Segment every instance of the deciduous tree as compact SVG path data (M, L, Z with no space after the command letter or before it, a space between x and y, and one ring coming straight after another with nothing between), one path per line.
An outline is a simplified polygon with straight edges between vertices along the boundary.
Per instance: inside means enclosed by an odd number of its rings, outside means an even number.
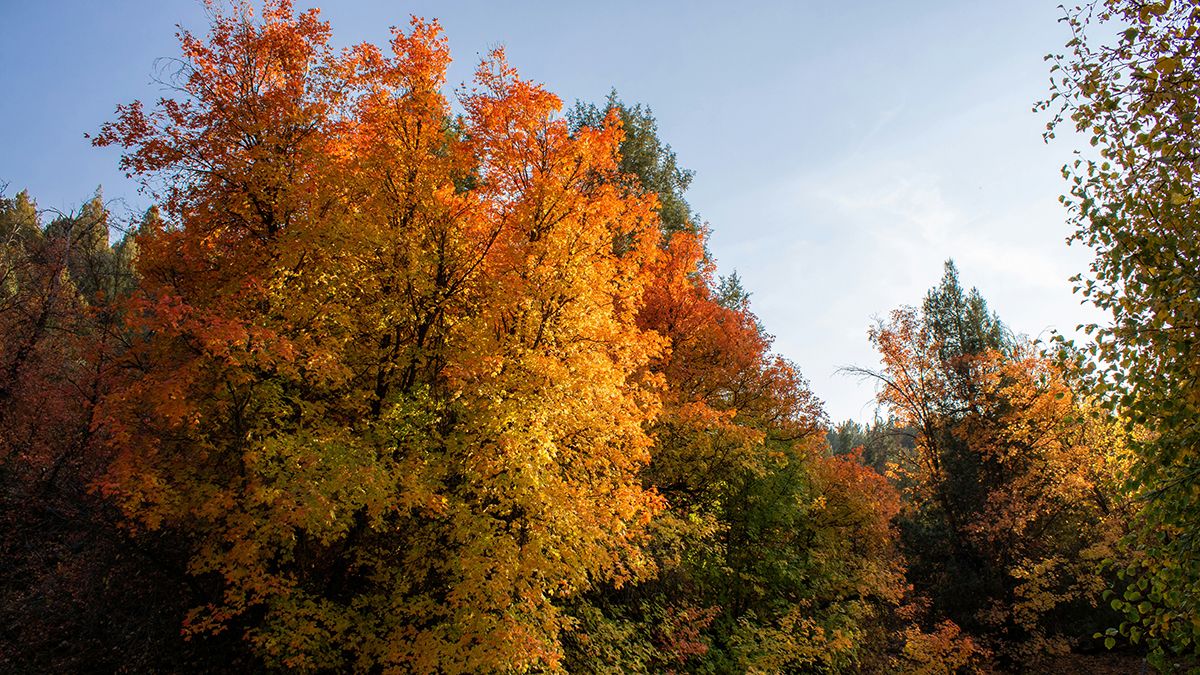
M1200 304L1200 255L1196 117L1200 103L1200 4L1192 0L1105 0L1084 3L1065 12L1072 35L1068 54L1052 57L1051 98L1041 106L1056 113L1048 126L1048 138L1062 125L1080 132L1092 145L1063 171L1071 186L1064 199L1074 231L1071 239L1091 247L1096 255L1088 273L1077 278L1082 296L1112 315L1110 324L1091 327L1095 342L1091 346L1098 388L1135 429L1136 477L1143 496L1137 538L1118 560L1138 586L1114 604L1124 608L1128 621L1120 630L1135 641L1145 638L1162 666L1168 653L1200 654L1200 552L1191 533L1200 528Z
M660 500L637 479L651 443L644 427L658 411L657 380L646 368L663 341L637 324L649 264L659 253L652 199L617 189L618 120L572 136L552 94L520 78L497 51L484 60L456 118L441 93L449 54L438 24L414 20L410 31L395 31L388 54L370 44L335 51L327 23L282 1L267 3L259 19L245 3L217 16L207 38L183 32L179 91L148 113L140 103L123 106L96 142L124 146L126 169L160 189L165 223L137 236L143 276L128 327L141 336L127 363L138 375L105 401L103 429L118 456L103 487L139 528L185 531L194 544L190 568L218 592L189 621L189 631L241 630L269 664L294 668L467 672L556 668L560 663L561 601L604 581L619 585L651 571L640 544Z

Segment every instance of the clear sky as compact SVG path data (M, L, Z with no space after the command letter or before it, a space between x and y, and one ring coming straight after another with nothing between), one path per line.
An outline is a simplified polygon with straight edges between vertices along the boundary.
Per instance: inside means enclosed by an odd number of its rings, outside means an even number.
M453 49L452 84L467 80L481 53L501 43L524 77L542 82L566 101L601 101L610 89L654 109L662 137L696 175L688 200L714 230L710 247L723 274L737 269L778 351L798 364L834 420L872 417L873 386L835 372L844 365L874 366L877 361L865 337L872 320L903 304L916 304L940 276L943 259L955 258L965 285L976 285L1013 330L1036 337L1055 327L1066 332L1099 316L1073 296L1068 277L1086 268L1090 253L1063 243L1068 231L1057 197L1065 187L1058 169L1070 158L1070 141L1042 144L1045 117L1030 110L1047 89L1046 55L1068 39L1053 0L978 0L711 2L473 2L385 0L331 0L321 5L339 44L386 40L389 25L405 25L409 14L441 19ZM155 58L176 56L175 23L201 33L207 22L202 4L189 0L0 0L0 61L5 92L0 98L0 182L10 195L26 187L42 207L72 211L101 184L116 213L133 213L149 204L116 169L117 152L92 149L82 134L96 131L119 103L161 95L152 78Z

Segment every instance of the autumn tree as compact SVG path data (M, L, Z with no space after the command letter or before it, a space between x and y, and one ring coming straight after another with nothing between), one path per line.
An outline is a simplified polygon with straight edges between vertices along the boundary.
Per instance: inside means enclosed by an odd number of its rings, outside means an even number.
M671 339L671 354L661 365L668 386L649 478L672 506L676 534L693 539L679 554L686 563L671 570L678 581L693 585L702 606L720 609L707 632L713 652L707 661L719 670L772 672L784 669L847 668L859 658L865 626L874 611L899 591L889 526L888 486L852 460L830 460L820 454L825 415L792 364L770 354L770 338L763 334L747 306L728 307L721 303L711 264L705 261L702 247L691 235L673 236L654 292L648 297L644 320Z
M1074 231L1071 237L1096 252L1089 272L1077 278L1082 296L1112 316L1109 324L1091 327L1095 342L1090 347L1098 392L1125 416L1135 433L1136 477L1142 497L1137 536L1117 561L1138 586L1114 600L1128 618L1119 630L1130 639L1148 642L1160 667L1170 653L1200 654L1200 558L1191 534L1200 526L1200 430L1195 423L1200 417L1200 281L1195 272L1200 264L1200 245L1196 236L1200 215L1196 165L1196 117L1200 96L1200 5L1191 0L1148 2L1106 0L1085 3L1068 11L1065 18L1072 34L1067 54L1052 57L1051 98L1040 106L1056 114L1048 125L1048 138L1060 127L1072 128L1088 138L1091 146L1063 171L1071 190L1063 199Z
M651 571L640 544L660 500L637 479L651 444L645 426L658 410L657 378L646 370L663 341L637 323L650 262L659 254L652 200L617 188L618 119L572 136L553 95L519 77L497 51L484 60L456 118L441 91L450 54L437 24L414 20L410 31L397 31L387 53L369 44L335 52L327 23L282 1L267 3L259 18L243 3L216 17L207 38L183 32L179 90L150 113L139 103L123 106L96 142L126 147L123 166L159 192L165 222L138 234L140 283L128 327L141 336L126 363L137 375L104 402L103 430L118 456L103 486L139 529L184 531L194 543L189 568L217 592L188 619L190 632L239 630L270 665L294 668L469 672L557 668L565 619L557 604L603 581L619 585Z
M52 490L63 468L92 460L91 474L98 470L93 458L85 457L84 449L90 444L94 409L114 369L112 356L119 348L117 300L133 286L130 246L123 238L111 245L109 215L99 192L75 214L61 214L43 228L41 215L26 191L0 202L0 335L5 336L0 352L0 465L5 471L26 475L18 480L30 487L42 482L38 491Z
M746 307L724 307L698 237L680 232L672 237L654 275L662 281L648 295L641 319L670 340L670 351L652 365L666 380L662 413L653 427L656 441L643 479L661 494L669 508L653 522L650 547L659 568L657 577L627 588L595 594L575 610L581 625L571 638L570 666L574 672L661 672L779 672L853 669L869 661L879 647L876 619L898 603L904 588L891 520L900 504L894 490L856 456L830 458L823 453L824 415L793 365L769 353L770 342Z
M1106 581L1097 569L1111 551L1124 522L1118 481L1124 466L1120 427L1074 390L1058 366L1023 339L1011 337L977 292L964 293L949 262L942 283L930 292L921 308L899 309L869 332L883 362L880 371L862 371L880 382L879 403L913 433L914 448L902 454L891 470L906 499L902 522L910 579L918 593L932 600L932 611L983 639L1005 660L1023 662L1068 648L1072 640L1092 634L1103 615L1092 610Z

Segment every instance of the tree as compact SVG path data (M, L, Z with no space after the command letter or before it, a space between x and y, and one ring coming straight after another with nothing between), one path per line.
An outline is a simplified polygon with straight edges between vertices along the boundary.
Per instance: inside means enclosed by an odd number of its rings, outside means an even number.
M140 284L126 328L140 336L125 364L136 376L103 401L103 430L117 457L102 487L141 530L182 532L191 541L190 570L215 592L188 619L189 632L241 631L268 665L301 669L387 669L455 672L554 669L561 661L560 635L570 624L559 605L603 581L619 586L651 573L640 546L660 499L638 481L651 442L644 427L658 411L658 380L647 368L663 341L637 324L649 266L660 252L653 197L618 189L619 120L571 134L554 95L518 77L497 51L484 60L456 118L440 92L450 55L437 24L414 20L408 32L396 30L389 55L369 44L333 51L327 23L280 0L254 19L245 3L216 16L207 39L185 32L178 92L149 113L139 103L123 106L96 141L125 147L124 168L162 190L163 222L138 234Z
M109 246L110 215L97 194L74 214L59 214L45 227L32 199L25 193L0 201L0 388L0 622L6 627L0 636L0 671L53 672L91 669L173 671L186 667L242 667L237 650L220 641L204 640L184 645L178 629L192 595L170 539L134 541L117 525L112 507L91 490L107 468L110 456L95 432L98 404L118 381L122 354L131 337L123 331L123 304L135 283L134 248L128 237Z
M913 450L914 430L904 428L896 418L890 417L886 419L877 418L866 425L853 420L846 420L831 428L827 435L830 454L835 456L846 455L857 451L861 453L863 463L881 475L886 475L890 466L900 459L902 455Z
M602 589L574 607L581 626L572 636L568 662L571 672L752 671L843 669L880 658L883 616L889 614L903 591L892 523L895 492L855 454L835 459L823 454L824 413L793 364L770 353L771 338L750 310L749 297L736 273L720 278L706 247L707 229L698 226L683 194L691 175L678 168L674 154L660 138L647 108L622 104L613 94L604 110L621 115L628 133L622 145L623 190L654 193L659 198L659 225L664 234L663 251L650 272L657 282L649 291L638 321L667 339L668 348L651 369L664 378L663 410L651 429L656 442L642 480L664 498L667 508L652 524L651 550L658 567L657 577L623 589ZM568 115L578 130L595 124L604 117L600 107L580 105Z
M910 580L919 594L931 600L934 616L945 617L979 637L1002 658L1024 662L1067 648L1070 640L1089 634L1097 627L1090 609L1106 581L1096 570L1123 527L1119 483L1123 455L1122 435L1117 425L1072 390L1061 370L1028 343L1011 336L977 293L963 293L953 265L947 264L945 278L927 297L922 309L899 309L869 333L882 359L881 371L860 371L880 381L879 401L913 437L914 445L891 469L906 497L901 522Z
M698 232L701 224L683 195L693 180L694 173L678 165L676 154L668 144L663 143L658 133L657 123L650 108L641 104L628 105L622 101L614 89L609 95L603 106L578 101L567 113L568 122L575 133L585 128L602 128L609 115L616 113L625 132L620 145L620 171L624 176L620 183L628 190L656 194L659 203L657 211L664 236L669 237L676 232Z
M1135 478L1141 494L1138 535L1118 563L1138 586L1113 604L1124 608L1128 620L1120 630L1132 640L1146 639L1160 664L1168 653L1200 654L1200 554L1191 533L1200 528L1200 399L1200 253L1200 200L1196 171L1196 117L1200 94L1200 6L1192 0L1149 2L1106 0L1072 8L1065 16L1072 33L1068 55L1052 57L1051 97L1040 106L1056 113L1048 125L1047 138L1065 124L1089 137L1092 148L1063 169L1071 190L1063 197L1074 232L1071 238L1092 248L1096 255L1088 274L1075 278L1084 297L1113 317L1109 325L1088 327L1096 339L1090 348L1097 389L1126 419L1135 436Z
M91 460L91 471L96 471L95 457L85 458L91 437L94 408L113 373L112 355L117 351L118 298L129 290L133 276L129 259L123 256L123 243L109 246L108 213L98 192L76 215L61 214L43 229L39 213L27 193L0 202L0 335L5 336L0 351L0 467L5 471L25 474L24 481L45 482L43 489L51 489L65 465Z

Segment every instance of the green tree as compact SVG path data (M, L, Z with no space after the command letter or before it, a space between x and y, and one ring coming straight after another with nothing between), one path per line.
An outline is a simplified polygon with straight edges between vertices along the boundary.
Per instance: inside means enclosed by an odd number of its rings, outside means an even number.
M625 175L624 187L629 190L656 194L658 198L660 225L666 238L677 231L696 232L699 227L699 220L684 196L693 179L694 173L680 166L670 145L663 143L658 133L657 123L650 108L641 104L630 105L622 101L614 89L601 107L591 103L577 102L566 114L571 130L576 133L583 128L602 128L608 115L614 111L619 115L625 135L620 145L620 172Z
M861 448L862 462L882 475L887 475L890 466L900 459L904 454L912 451L915 431L905 427L894 415L886 418L877 418L865 424L852 420L846 420L831 428L827 434L830 454L837 456L850 454Z
M994 349L1002 349L1011 344L1005 327L995 313L989 311L986 301L975 287L966 293L960 284L957 267L952 259L944 262L944 275L938 285L928 291L922 305L922 315L930 337L937 345L939 359L959 381L952 393L962 397L966 392L962 389L970 384L971 377L963 368L967 358Z

